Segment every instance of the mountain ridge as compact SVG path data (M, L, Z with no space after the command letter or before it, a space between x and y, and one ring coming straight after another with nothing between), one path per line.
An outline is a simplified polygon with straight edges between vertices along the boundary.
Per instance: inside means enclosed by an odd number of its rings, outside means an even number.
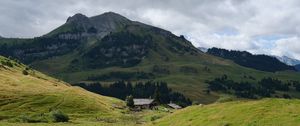
M236 63L243 66L256 69L259 70L271 72L273 72L285 70L295 70L295 68L291 66L289 66L284 63L283 63L277 59L277 58L266 55L254 55L246 51L241 51L229 50L217 48L213 47L215 48L212 48L208 49L207 53L212 55L221 57L227 59L233 60Z
M73 84L82 83L91 83L95 82L108 83L120 80L126 80L136 82L150 80L167 82L170 87L174 90L182 93L193 100L201 101L203 103L209 103L213 102L219 98L219 93L206 94L207 85L206 81L219 77L225 74L238 81L246 75L254 77L258 80L266 76L273 76L282 79L295 80L299 79L294 72L286 72L272 73L263 71L259 71L241 66L229 60L218 57L201 52L182 36L177 36L166 30L134 21L120 23L119 25L113 22L115 27L109 27L112 25L105 25L109 30L103 28L99 35L98 29L90 28L94 24L86 25L86 21L82 21L79 25L84 25L84 28L78 26L71 23L77 20L76 18L86 20L85 16L78 14L75 19L69 18L69 23L66 23L42 37L27 40L21 39L5 39L0 41L0 54L13 57L18 59L34 68L47 74ZM113 15L118 17L116 22L124 18L109 12L106 16L95 16L99 18Z

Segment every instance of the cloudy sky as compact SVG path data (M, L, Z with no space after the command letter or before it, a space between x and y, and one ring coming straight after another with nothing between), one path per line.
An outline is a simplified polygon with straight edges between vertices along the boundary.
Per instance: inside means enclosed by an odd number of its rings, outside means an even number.
M34 37L42 35L50 31L64 23L68 17L77 13L81 13L90 16L98 15L104 12L111 11L118 13L130 19L160 27L168 30L177 35L184 35L196 46L207 47L219 47L228 49L245 50L255 53L271 54L280 56L285 55L294 58L300 59L300 0L183 0L90 0L0 0L0 10L1 14L0 19L0 36L9 37Z

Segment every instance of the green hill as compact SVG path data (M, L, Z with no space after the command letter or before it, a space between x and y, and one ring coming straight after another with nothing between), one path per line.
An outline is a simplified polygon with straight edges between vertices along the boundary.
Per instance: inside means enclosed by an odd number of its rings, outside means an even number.
M240 51L230 50L215 48L211 48L206 52L209 54L227 59L229 59L242 66L243 66L259 70L273 72L287 70L297 70L292 66L286 65L286 64L278 60L277 58L265 55L254 55L246 51Z
M85 83L98 82L106 84L114 82L118 80L129 80L134 82L151 80L158 81L165 81L174 90L183 93L193 100L196 100L202 103L211 103L215 101L219 98L219 93L215 92L209 94L204 90L208 90L206 80L212 80L225 74L235 81L254 81L251 79L245 79L244 76L250 76L258 80L264 77L272 77L280 79L284 81L291 80L300 80L299 76L300 74L293 71L282 71L274 73L256 70L240 66L231 61L203 53L196 48L182 36L177 36L168 31L138 22L130 20L118 14L110 12L93 17L87 17L81 14L77 14L69 18L66 23L49 33L43 36L31 39L0 39L0 55L9 56L16 58L36 69L53 77L58 78L72 84L83 82Z
M300 101L294 99L290 100L282 99L262 99L264 100L250 101L238 101L223 103L217 103L209 105L202 106L198 105L192 106L178 111L155 122L149 125L162 126L263 126L294 126L299 125L300 121L300 112L298 108L300 107Z
M32 124L14 123L22 120L36 122L47 121L47 114L54 110L59 110L70 116L70 124L79 124L84 123L85 125L90 124L104 124L113 123L123 125L123 123L130 125L131 123L130 116L122 113L123 111L124 105L123 101L113 98L103 96L89 92L81 88L70 86L70 84L64 82L47 76L39 72L29 68L24 65L12 60L0 56L0 125L30 125ZM39 124L43 126L47 124Z

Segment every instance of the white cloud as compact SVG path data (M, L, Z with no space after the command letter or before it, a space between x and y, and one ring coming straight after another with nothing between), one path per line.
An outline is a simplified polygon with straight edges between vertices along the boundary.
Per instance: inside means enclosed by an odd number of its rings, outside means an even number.
M260 53L282 55L288 55L300 59L300 54L299 50L295 45L299 47L300 19L300 1L298 0L206 0L150 0L91 0L45 0L41 1L31 0L0 0L0 11L2 13L0 17L0 35L8 37L31 37L43 35L64 23L68 16L71 16L76 13L82 13L91 16L97 15L107 11L113 11L121 14L131 19L146 23L166 29L178 35L183 34L192 41L195 46L213 47L213 46L230 49L247 50L256 53ZM267 39L257 39L257 35L263 38L266 36L276 38L271 40ZM223 29L234 29L234 33L225 33L230 32ZM286 36L283 38L277 38L277 36Z
M284 55L294 58L300 59L300 38L297 36L293 36L293 37L282 39L279 40L275 42L275 47L271 49L271 53L274 55Z

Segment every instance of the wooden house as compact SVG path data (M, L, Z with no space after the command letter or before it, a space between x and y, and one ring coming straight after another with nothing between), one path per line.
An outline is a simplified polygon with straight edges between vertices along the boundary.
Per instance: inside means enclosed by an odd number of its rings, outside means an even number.
M154 99L133 99L134 103L134 107L138 109L150 109L156 105L156 102L155 104Z

